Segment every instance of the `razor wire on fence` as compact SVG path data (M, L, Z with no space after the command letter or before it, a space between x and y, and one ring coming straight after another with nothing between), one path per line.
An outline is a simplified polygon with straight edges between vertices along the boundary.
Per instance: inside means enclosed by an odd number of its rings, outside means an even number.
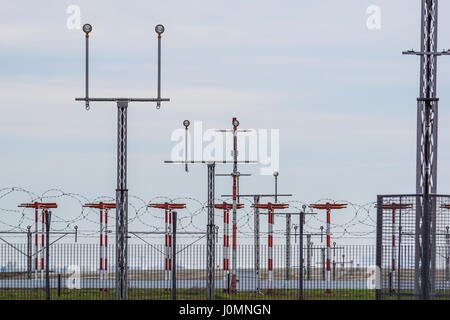
M33 211L16 207L22 202L58 202L58 208L53 211L52 217L52 232L66 232L73 231L74 227L78 227L78 240L98 237L99 216L95 209L83 207L86 203L101 202L115 202L115 197L104 195L91 198L78 193L69 192L59 189L50 189L39 194L20 187L5 187L0 190L0 232L0 236L5 236L17 238L22 237L19 233L27 231L27 226L33 225L34 221ZM148 203L164 202L175 203L186 203L186 208L181 210L178 216L178 228L180 232L179 238L200 237L194 233L206 232L207 202L191 197L182 197L170 198L166 196L156 196L146 199L129 194L129 230L140 231L147 231L146 238L162 238L156 233L164 231L164 216L160 210L147 207ZM348 240L375 239L375 215L374 202L359 204L343 200L337 201L325 198L313 202L343 202L348 204L348 208L341 214L332 216L331 223L333 240ZM246 198L241 198L240 202L246 206L238 212L238 227L237 232L239 239L250 241L254 236L254 211L251 207L252 201ZM305 216L305 234L313 234L317 239L327 221L324 214ZM274 237L280 239L284 238L287 232L284 217L277 216L275 220ZM301 211L303 205L308 205L307 201L291 200L286 202L290 207L291 211ZM223 213L216 209L215 218L218 232L222 232ZM297 239L298 234L295 228L300 224L294 219L289 234ZM260 234L265 235L266 216L261 216L260 221L261 227ZM113 230L115 222L115 210L110 211L110 230ZM216 204L227 200L220 198L215 198ZM323 236L315 241L323 242ZM183 236L183 232L192 234Z

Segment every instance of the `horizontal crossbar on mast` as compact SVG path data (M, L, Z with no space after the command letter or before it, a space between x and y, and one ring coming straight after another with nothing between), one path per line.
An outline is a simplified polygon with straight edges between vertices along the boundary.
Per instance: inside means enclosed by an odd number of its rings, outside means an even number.
M236 175L237 177L242 176L251 176L251 174L241 174L243 173L235 174L232 173L228 174L222 174L218 173L220 174L215 174L215 176L232 176Z
M229 210L233 208L233 204L224 202L224 203L215 204L214 207L214 208L218 209ZM244 208L244 204L242 204L238 203L237 205L236 203L236 208L239 209Z
M283 212L272 212L275 214L283 214L296 215L305 214L303 215L318 214L315 212L308 213L298 212L287 212L281 211ZM259 213L262 214L266 214L268 213L262 212Z
M289 204L275 203L268 203L264 204L256 203L250 206L254 208L273 210L274 209L284 209L289 207Z
M310 204L309 207L312 208L323 210L340 209L346 208L347 206L347 204L343 204L335 203L334 204L330 203L325 203L323 204Z
M164 231L129 231L129 233L134 234L159 234L166 234L166 232ZM207 233L205 232L191 232L187 231L183 232L178 232L177 230L176 234L196 234L203 235Z
M171 210L174 209L182 209L186 208L186 204L169 203L165 202L167 203L158 203L148 204L147 207L163 209Z
M88 203L82 206L85 207L100 209L115 209L116 207L116 203L106 203L101 202L97 203Z
M163 162L165 163L180 164L189 163L193 164L198 163L205 163L209 164L216 163L234 163L234 161L220 160L213 160L209 161L205 160L197 160L179 161L175 161L167 160ZM243 160L241 161L237 161L237 163L258 163L257 161Z
M437 56L446 55L450 55L450 50L443 51L439 52L435 52L421 51L407 50L409 51L403 51L402 54L407 55L416 55Z
M399 209L403 209L412 208L412 204L408 204L406 203L402 204L396 203L390 203L388 204L384 204L382 205L382 209L391 210ZM375 208L377 208L377 205L375 205Z
M275 196L280 197L287 196L289 197L293 195L291 194L257 194L246 194L242 195L239 195L239 197L252 197L256 196L261 197L273 197ZM221 195L221 197L231 197L234 195Z
M56 203L48 203L35 202L31 203L23 203L17 206L20 207L28 208L43 209L56 208L58 207Z
M0 234L26 234L30 233L33 234L37 232L33 231L30 230L30 232L26 231L0 231ZM54 235L58 234L61 235L73 234L77 234L77 232L73 231L66 231L68 232L62 231L49 231L49 234L53 234Z
M233 131L240 132L252 132L257 130L249 129L239 129L235 130L231 129L218 129L214 131L219 132L235 132Z
M160 102L164 101L167 102L171 100L168 98L75 98L76 101L83 101L104 102Z

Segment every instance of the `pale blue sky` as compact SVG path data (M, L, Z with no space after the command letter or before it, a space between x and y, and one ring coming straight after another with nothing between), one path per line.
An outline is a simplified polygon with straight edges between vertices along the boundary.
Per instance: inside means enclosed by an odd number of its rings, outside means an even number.
M280 191L293 193L295 199L309 203L324 198L340 199L362 204L375 200L379 193L410 193L415 191L415 140L419 61L417 57L401 56L403 50L419 47L420 0L270 1L46 1L2 1L0 25L0 86L1 98L0 139L1 187L19 186L40 193L51 188L80 193L91 199L101 195L113 196L116 182L116 111L114 105L93 103L89 113L73 98L84 94L84 39L81 31L66 29L67 6L80 5L82 23L89 22L95 27L91 37L91 92L93 96L154 96L156 91L156 38L153 29L155 24L162 23L166 26L163 42L163 95L172 99L157 111L153 105L132 105L129 110L129 192L147 200L160 195L172 197L187 196L206 201L206 170L204 166L192 167L188 175L180 167L162 164L169 158L172 145L170 134L186 119L203 121L206 128L229 128L233 115L239 118L242 128L280 128ZM450 72L450 60L444 57L439 60L438 87L440 106L438 172L438 189L442 194L450 191L450 125ZM241 172L253 171L256 176L242 179L241 192L272 193L273 181L271 177L257 175L258 170L240 168ZM449 2L440 1L439 49L450 48L450 41ZM382 14L381 31L368 30L366 9L370 5L379 5ZM217 195L231 192L230 180L217 178ZM335 221L348 221L354 212L349 210ZM217 172L230 172L231 167L218 165ZM1 218L14 224L14 217ZM64 212L67 217L78 213Z

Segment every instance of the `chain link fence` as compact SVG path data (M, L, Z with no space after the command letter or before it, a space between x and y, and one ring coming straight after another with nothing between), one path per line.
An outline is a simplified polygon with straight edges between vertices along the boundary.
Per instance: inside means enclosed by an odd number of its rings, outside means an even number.
M303 273L302 299L349 299L354 300L375 298L374 276L375 272L375 246L353 245L336 245L331 248L331 266L330 279L326 277L326 246L306 244L303 249L303 267L301 271L300 246L292 244L290 252L290 266L286 269L286 245L274 245L273 250L273 272L268 271L268 246L260 246L259 263L254 259L256 251L254 245L237 245L237 255L236 286L232 288L230 272L224 269L222 245L216 246L214 292L215 299L272 300L300 300L301 272ZM55 243L50 246L49 279L51 299L115 299L115 250L113 245L101 251L99 245L74 243ZM0 244L0 299L45 299L46 277L45 269L46 261L42 264L43 250L31 253L28 244ZM139 244L130 244L128 251L128 270L129 299L173 299L172 265L166 264L165 245ZM206 299L206 275L207 247L203 244L176 245L176 299ZM402 248L407 254L408 248Z

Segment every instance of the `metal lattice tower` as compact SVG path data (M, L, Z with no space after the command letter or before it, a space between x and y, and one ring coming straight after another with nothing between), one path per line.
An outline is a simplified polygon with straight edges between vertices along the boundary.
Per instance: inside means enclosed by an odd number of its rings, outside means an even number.
M155 31L158 35L158 79L157 98L91 98L89 95L89 35L92 30L91 24L86 24L82 27L86 37L86 48L85 97L74 99L77 101L84 101L87 110L90 110L90 102L113 102L117 103L118 114L117 127L117 177L116 200L116 300L123 300L128 298L128 232L128 200L127 177L127 110L130 102L157 102L156 108L159 109L161 101L171 101L166 98L161 98L161 36L165 29L163 25L159 24L155 26Z
M437 193L437 154L438 122L438 99L436 94L437 72L437 57L441 55L450 55L450 51L437 52L438 11L438 0L422 0L421 17L421 48L419 52L411 50L403 53L420 56L420 94L417 107L417 135L416 168L416 194L423 194L423 201L416 211L416 224L415 263L416 267L415 282L415 290L417 298L426 299L432 298L431 294L434 290L435 248L436 233L435 204L430 202L429 195Z
M116 201L116 299L120 300L128 298L128 200L127 177L127 114L128 102L120 101L116 103L118 108L117 153L117 178Z

